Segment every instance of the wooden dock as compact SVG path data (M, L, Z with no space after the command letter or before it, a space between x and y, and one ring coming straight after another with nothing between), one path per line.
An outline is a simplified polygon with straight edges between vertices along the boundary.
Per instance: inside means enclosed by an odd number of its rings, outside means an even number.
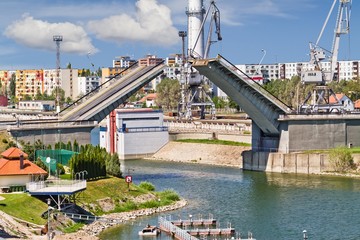
M163 233L165 232L171 235L176 239L181 240L198 240L197 236L215 236L219 235L226 236L230 237L235 235L235 229L230 227L224 228L210 228L210 226L216 226L216 219L211 218L209 219L200 219L178 220L168 220L164 217L159 217L159 227ZM195 227L193 226L209 226L206 228L199 228L195 229L190 227ZM191 229L182 229L187 227Z

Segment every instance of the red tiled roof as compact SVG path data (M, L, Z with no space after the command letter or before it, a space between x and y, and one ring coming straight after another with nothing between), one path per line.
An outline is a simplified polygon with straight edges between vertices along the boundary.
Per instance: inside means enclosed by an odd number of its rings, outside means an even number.
M33 163L28 160L24 160L23 169L20 169L20 160L14 160L0 159L0 176L9 175L21 175L38 174L36 175L43 174L47 174L47 172Z
M360 107L360 99L356 100L354 104L355 104L355 108L359 109Z
M157 98L157 94L155 93L151 93L145 96L141 99L140 98L139 102L145 102L147 100L153 100Z
M28 154L25 153L19 149L14 147L12 147L10 148L5 151L1 153L1 156L7 159L20 159L20 158L21 153L24 157L24 159L27 159L28 158Z
M26 159L28 155L19 149L14 147L8 149L1 154L4 157L0 159L0 176L9 175L19 175L40 174L47 174L47 172L33 163ZM20 154L23 154L24 158L23 163L23 169L20 169Z
M333 95L332 94L329 98L329 103L332 104L337 103L337 101ZM345 95L341 93L339 94L335 94L337 99L339 100L345 96Z

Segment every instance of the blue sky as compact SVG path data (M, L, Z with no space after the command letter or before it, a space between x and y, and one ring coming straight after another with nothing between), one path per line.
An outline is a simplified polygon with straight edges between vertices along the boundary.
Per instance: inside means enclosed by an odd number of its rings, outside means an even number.
M3 12L0 16L0 69L4 70L50 68L55 68L56 64L55 44L51 36L61 34L64 39L61 45L61 66L64 67L70 62L74 68L92 68L91 63L97 67L109 67L116 56L128 55L136 59L151 53L164 58L174 53L180 53L182 48L178 30L187 30L187 18L185 12L188 0L75 0L0 0L0 8ZM216 4L221 11L221 28L223 40L212 45L210 55L215 57L218 52L234 64L258 63L263 55L262 49L267 50L263 63L308 61L309 42L315 42L332 4L333 0L217 0ZM360 25L360 4L358 0L352 3L351 33L341 37L339 60L360 60ZM337 5L320 42L321 47L331 50L337 10ZM209 0L203 0L207 9Z

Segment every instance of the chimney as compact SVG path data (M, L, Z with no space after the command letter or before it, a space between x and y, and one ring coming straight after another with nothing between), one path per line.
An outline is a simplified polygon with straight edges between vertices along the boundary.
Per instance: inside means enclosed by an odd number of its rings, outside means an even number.
M22 153L20 153L20 169L23 169L24 167L24 157Z

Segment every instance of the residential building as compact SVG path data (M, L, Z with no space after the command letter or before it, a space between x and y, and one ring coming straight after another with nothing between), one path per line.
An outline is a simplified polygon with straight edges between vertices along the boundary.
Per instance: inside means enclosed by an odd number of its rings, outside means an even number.
M16 91L15 95L18 100L22 100L27 94L29 97L33 97L38 93L42 93L44 88L43 70L17 70L15 74L16 74Z
M18 102L18 109L23 110L42 111L54 111L55 109L55 101L53 100L33 100L25 101L27 100L23 100Z
M26 184L32 181L36 178L41 178L47 175L47 172L33 163L27 159L28 155L19 149L14 147L12 147L1 153L0 166L0 189L3 191L8 191L13 186L20 186L25 189Z
M86 77L78 77L77 90L78 88L77 96L84 95L88 93L97 88L100 84L101 78L97 76L88 76Z
M43 93L46 93L47 95L51 95L54 90L58 86L65 91L65 98L70 97L72 99L76 99L78 91L76 81L77 83L78 74L78 70L76 69L60 69L59 72L59 77L57 77L57 69L48 69L44 70L44 89Z
M118 56L120 57L115 57L115 59L113 61L113 68L123 68L121 69L127 68L134 64L135 62L136 64L136 60L130 58L132 57L128 56Z
M139 66L153 66L161 63L165 60L164 59L156 57L155 55L147 55L147 56L138 60L139 64Z

